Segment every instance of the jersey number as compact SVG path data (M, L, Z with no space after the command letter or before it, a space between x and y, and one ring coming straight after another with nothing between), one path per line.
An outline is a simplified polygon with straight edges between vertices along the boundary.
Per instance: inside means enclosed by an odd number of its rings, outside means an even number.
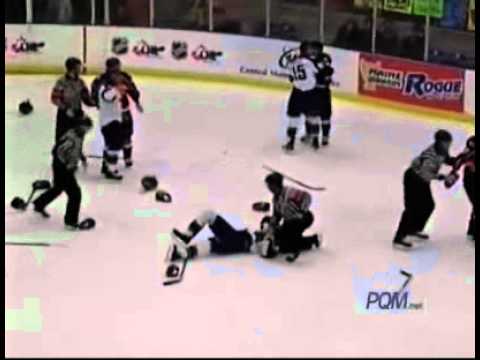
M294 80L299 81L299 80L302 81L307 79L307 77L305 69L303 65L298 65L294 67L293 66Z

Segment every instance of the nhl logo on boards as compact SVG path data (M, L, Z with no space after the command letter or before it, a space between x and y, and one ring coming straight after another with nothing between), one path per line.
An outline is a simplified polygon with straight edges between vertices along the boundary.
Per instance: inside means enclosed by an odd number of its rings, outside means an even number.
M128 53L129 49L129 42L127 38L125 37L117 37L112 39L112 53L116 54L117 55L124 55Z
M171 53L173 58L177 60L187 59L188 55L188 45L186 42L180 41L174 41L172 44Z

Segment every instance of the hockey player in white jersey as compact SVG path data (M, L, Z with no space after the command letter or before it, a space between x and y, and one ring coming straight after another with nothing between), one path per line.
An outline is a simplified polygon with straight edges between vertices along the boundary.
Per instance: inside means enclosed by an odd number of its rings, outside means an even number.
M329 66L323 66L323 63L317 63L319 57L317 53L315 44L310 42L303 42L300 46L300 56L291 63L289 67L291 73L290 77L293 87L288 104L287 114L289 121L287 132L289 142L283 147L287 151L293 151L297 133L303 114L306 118L306 123L307 135L304 139L305 142L311 142L314 149L319 149L319 141L320 125L323 118L329 120L331 113L331 106L321 99L325 98L325 87L324 80L329 79L333 73L333 69ZM324 132L323 144L328 145L328 134Z
M127 87L118 76L113 76L110 80L104 83L100 88L98 96L98 100L100 117L101 131L104 138L104 147L102 168L101 172L107 179L120 180L123 178L118 169L118 163L119 155L123 148L124 138L121 123L122 116L121 99L127 92Z

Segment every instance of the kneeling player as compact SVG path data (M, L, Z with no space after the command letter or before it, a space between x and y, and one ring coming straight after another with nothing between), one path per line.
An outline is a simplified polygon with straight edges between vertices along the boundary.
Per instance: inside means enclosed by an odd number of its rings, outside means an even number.
M265 181L268 188L273 193L273 217L267 218L271 231L273 231L276 245L281 253L295 253L309 249L313 246L319 247L320 243L317 235L305 237L303 234L314 222L314 218L313 213L309 210L311 203L311 198L310 194L304 191L283 185L284 180L282 175L278 173L272 173L266 177Z

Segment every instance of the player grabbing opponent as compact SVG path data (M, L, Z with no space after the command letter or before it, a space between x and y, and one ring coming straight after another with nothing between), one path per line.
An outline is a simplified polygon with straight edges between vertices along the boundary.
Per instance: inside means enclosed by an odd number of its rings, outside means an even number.
M127 92L123 94L120 100L121 106L121 126L123 137L123 145L122 145L125 164L127 168L133 166L133 160L132 156L133 152L133 147L132 138L134 129L133 122L133 118L130 109L130 97L134 102L136 107L139 112L143 112L143 108L140 102L140 92L130 75L122 70L121 63L118 58L113 57L106 60L106 71L94 80L91 87L92 96L98 107L100 101L99 96L101 86L108 82L113 75L119 75L123 78L122 81L127 85Z
M293 88L288 103L287 114L289 121L287 132L289 142L283 147L287 151L293 151L295 146L295 141L302 114L306 116L306 121L307 137L303 138L305 142L311 142L314 149L319 149L319 137L321 120L324 120L324 133L323 144L327 146L330 128L331 106L329 85L333 71L328 55L319 52L323 47L315 51L318 46L316 48L311 42L303 42L300 46L300 56L290 64L290 80L293 84Z
M123 81L124 78L117 74L113 74L105 79L103 84L100 86L98 99L100 116L101 130L104 140L105 148L103 153L104 157L101 171L107 179L122 180L122 176L119 172L117 165L120 151L122 150L124 143L124 135L121 121L122 117L121 100L127 90L127 86Z
M316 76L317 82L317 91L319 98L318 100L321 105L321 110L317 116L310 116L306 118L306 134L301 140L305 143L312 143L314 148L318 148L319 125L321 122L322 134L322 145L326 147L329 143L331 128L332 104L332 100L330 87L332 82L332 77L334 73L331 56L323 51L324 47L322 43L318 41L311 42L312 52L312 56L318 69L318 72Z
M432 180L446 181L446 176L440 173L441 166L445 164L453 166L455 160L448 154L453 140L452 136L447 130L438 130L435 135L435 142L418 156L404 174L404 197L405 209L402 215L399 226L393 241L394 248L409 249L414 245L406 239L409 235L417 239L422 240L428 239L428 235L423 233L425 227L435 208L435 204L432 193L431 184Z

